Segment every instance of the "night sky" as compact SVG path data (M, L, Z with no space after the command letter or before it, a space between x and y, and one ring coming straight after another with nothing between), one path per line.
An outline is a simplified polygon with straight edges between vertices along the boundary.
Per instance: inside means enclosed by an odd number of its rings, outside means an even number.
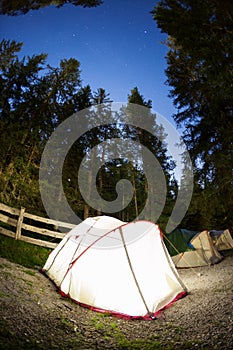
M66 5L59 9L52 6L36 11L31 11L27 14L13 17L9 16L0 16L0 24L1 38L22 41L24 44L21 56L44 53L48 53L47 63L57 68L61 59L73 57L80 61L82 85L90 84L93 92L100 87L104 88L114 102L125 102L131 89L137 86L146 100L151 99L153 103L153 109L171 121L170 117L176 111L168 97L168 88L165 84L166 78L164 71L166 67L165 56L168 48L162 43L167 37L161 34L150 12L156 4L156 0L104 0L104 4L96 8L85 8Z

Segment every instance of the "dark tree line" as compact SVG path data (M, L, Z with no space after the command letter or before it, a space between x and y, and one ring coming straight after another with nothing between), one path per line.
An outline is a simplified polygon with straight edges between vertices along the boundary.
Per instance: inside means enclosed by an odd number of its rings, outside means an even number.
M113 158L104 141L115 138L131 140L143 145L155 155L164 171L168 193L168 199L164 213L160 220L165 223L174 202L174 185L171 174L174 166L167 154L164 142L166 138L162 127L156 124L156 115L150 112L151 101L146 101L139 91L137 87L133 88L128 96L129 107L115 115L111 115L111 101L108 93L102 88L92 91L90 86L81 86L80 63L74 58L61 60L58 67L52 67L46 63L47 54L36 55L29 57L17 58L23 43L4 40L0 44L0 84L2 93L0 97L0 131L1 135L0 184L0 200L5 203L16 206L25 206L29 211L45 215L40 195L38 177L42 152L50 136L59 124L75 113L94 105L102 106L97 114L84 116L82 123L87 124L91 122L91 118L99 118L100 122L105 117L111 118L111 123L93 128L89 126L88 131L73 144L66 157L63 169L63 187L68 201L73 210L82 218L92 215L105 214L104 208L92 208L83 198L78 186L78 171L83 158L88 157L86 173L86 195L91 197L90 185L94 181L101 197L108 201L113 201L117 196L116 185L121 178L128 179L133 187L133 196L127 208L113 214L121 219L129 221L134 219L142 211L149 195L151 201L159 201L159 196L154 196L160 192L160 184L154 190L149 187L145 174L146 168L150 166L146 161L142 150L129 146L128 152L129 156L117 159ZM130 125L131 104L136 104L147 107L148 112L144 121L151 129L155 129L160 138L151 135L143 129ZM98 172L97 177L93 179L92 167L97 161L102 164ZM144 218L153 220L149 206ZM121 120L123 115L127 115L127 120ZM54 201L60 201L59 193ZM89 155L90 148L96 150Z

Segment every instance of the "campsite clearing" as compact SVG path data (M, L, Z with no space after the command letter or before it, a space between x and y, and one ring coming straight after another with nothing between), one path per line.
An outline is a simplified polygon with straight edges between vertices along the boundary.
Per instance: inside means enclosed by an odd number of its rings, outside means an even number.
M1 319L0 344L0 349L59 349L63 350L82 349L200 349L222 349L227 350L233 348L233 252L229 251L222 262L216 265L190 269L179 270L180 276L190 292L188 296L176 302L163 312L157 320L152 321L119 319L113 316L101 314L82 307L60 296L51 282L37 270L29 269L12 263L5 259L0 258L0 315Z

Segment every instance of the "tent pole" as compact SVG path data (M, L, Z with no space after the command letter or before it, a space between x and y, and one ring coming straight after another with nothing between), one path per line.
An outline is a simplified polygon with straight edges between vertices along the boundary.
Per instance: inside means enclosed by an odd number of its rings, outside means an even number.
M153 314L149 309L146 302L141 290L135 274L132 266L128 252L124 238L122 228L121 226L119 229L122 241L126 255L130 269L132 274L137 288L144 305L147 311L147 313L152 319L156 317L153 316Z

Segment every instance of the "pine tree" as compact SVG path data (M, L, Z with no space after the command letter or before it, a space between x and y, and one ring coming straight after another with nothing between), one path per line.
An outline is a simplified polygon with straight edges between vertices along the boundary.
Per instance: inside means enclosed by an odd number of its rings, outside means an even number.
M178 110L174 117L177 125L184 128L183 136L191 155L193 163L196 167L197 191L201 187L208 195L208 206L213 215L212 219L219 217L218 227L226 226L233 227L232 209L233 205L232 194L232 183L233 145L232 141L233 119L233 89L232 85L233 65L233 3L226 0L222 1L214 0L197 1L187 0L177 1L166 0L159 1L153 12L154 17L160 29L168 35L168 45L167 66L166 73L168 78L167 82L171 89L170 95L173 99Z
M131 179L134 185L134 203L137 203L138 208L135 212L141 212L142 208L145 207L143 214L144 218L149 220L156 221L159 217L158 213L163 209L166 193L170 183L171 173L173 166L167 154L166 145L165 134L162 126L156 124L156 115L152 113L151 108L152 104L151 100L146 101L139 91L136 86L128 97L128 104L126 108L123 112L123 116L126 117L126 123L123 129L123 134L125 138L129 138L137 144L137 150L135 144L132 144L132 149L129 149L129 153L134 161L133 165L141 171L140 177L138 170L134 176L132 165L131 168ZM140 190L135 188L140 184ZM134 125L138 123L139 127Z

